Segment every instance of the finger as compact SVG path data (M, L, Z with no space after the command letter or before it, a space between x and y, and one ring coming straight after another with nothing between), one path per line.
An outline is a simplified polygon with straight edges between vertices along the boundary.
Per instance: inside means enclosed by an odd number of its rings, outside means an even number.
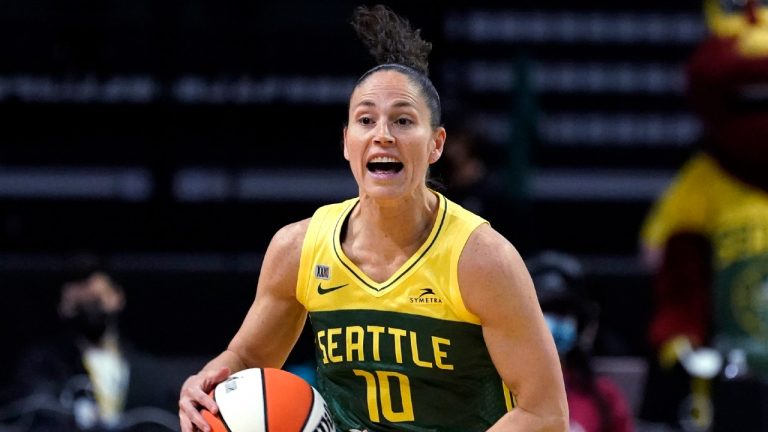
M190 432L195 430L195 427L200 430L206 432L210 432L210 427L204 418L196 408L192 404L190 401L185 400L179 403L180 409L180 418L186 418L186 420L189 424L190 428Z
M205 408L215 414L218 412L218 407L216 403L213 398L206 393L200 389L193 390L193 400L199 405Z
M184 413L180 411L179 414L179 419L181 430L181 432L193 432L193 428L192 424L188 418Z
M231 369L227 367L223 367L218 370L214 374L213 378L216 382L217 383L222 381L229 377L231 373Z
M185 412L179 411L179 419L181 427L181 432L195 432L200 431L191 421Z
M223 367L215 371L207 373L203 381L202 390L202 394L195 392L194 399L203 406L214 414L218 412L218 407L214 400L207 394L214 389L218 383L222 382L231 375L231 370L227 367Z
M230 373L230 369L226 367L223 367L217 370L208 372L204 375L203 380L202 386L204 391L209 391L213 389L217 384L223 381L229 377Z
M195 411L195 412L191 419L193 423L200 431L205 432L211 432L211 427L200 413L199 411Z

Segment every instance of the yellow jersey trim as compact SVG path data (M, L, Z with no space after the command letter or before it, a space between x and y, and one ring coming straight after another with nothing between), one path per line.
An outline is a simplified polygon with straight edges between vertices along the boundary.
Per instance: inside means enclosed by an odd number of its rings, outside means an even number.
M359 267L348 258L341 247L341 230L349 214L354 207L354 205L348 207L342 214L337 221L333 234L333 250L337 258L353 277L365 286L371 289L378 294L382 294L409 273L421 263L423 258L430 250L442 229L445 220L447 203L443 195L437 195L439 201L438 210L437 221L434 225L426 241L422 245L392 276L382 283L375 282L359 269Z

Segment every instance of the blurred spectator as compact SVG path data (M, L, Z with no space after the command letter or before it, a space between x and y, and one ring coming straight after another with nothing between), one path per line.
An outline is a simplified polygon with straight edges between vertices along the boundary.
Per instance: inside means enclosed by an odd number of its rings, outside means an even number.
M553 251L545 251L533 257L526 262L532 277L545 318L553 335L562 364L570 415L570 432L630 432L634 430L634 423L628 401L617 384L608 377L596 375L592 365L592 349L597 330L599 309L596 303L592 302L583 291L583 270L579 261L571 255Z
M178 426L173 410L180 380L147 371L162 370L161 365L148 355L133 348L121 335L119 329L119 317L125 306L125 293L102 264L98 257L82 254L69 260L65 279L61 287L58 314L61 325L48 340L33 345L21 356L16 375L17 382L14 391L18 398L0 409L0 422L7 431L125 431L129 430L154 431L176 430Z
M522 207L522 199L510 198L510 187L505 158L502 150L495 148L468 126L461 126L449 134L438 169L438 176L444 183L445 195L463 207L489 220L496 229L515 239L517 244L525 244L522 233L527 232L527 217Z
M454 201L471 211L483 215L488 214L490 201L494 198L493 193L498 191L498 188L491 188L489 183L493 181L489 174L490 169L481 154L481 145L477 136L467 129L462 129L451 133L443 154L445 170L445 185L447 189L446 194Z

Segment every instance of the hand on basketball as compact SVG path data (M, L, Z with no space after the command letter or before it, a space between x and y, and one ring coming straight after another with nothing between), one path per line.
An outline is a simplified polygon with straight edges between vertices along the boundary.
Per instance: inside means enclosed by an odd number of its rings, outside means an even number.
M199 430L206 432L211 431L209 426L199 411L200 407L206 409L213 413L218 413L218 408L215 402L208 394L219 383L226 379L230 374L230 368L223 367L213 371L202 371L195 375L190 376L184 383L181 388L179 404L179 415L181 428L182 432L192 432Z

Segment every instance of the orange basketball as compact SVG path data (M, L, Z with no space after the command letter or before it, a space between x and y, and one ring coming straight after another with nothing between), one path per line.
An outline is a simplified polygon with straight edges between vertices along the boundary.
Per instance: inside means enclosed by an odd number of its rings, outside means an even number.
M324 432L335 431L335 427L324 399L310 384L300 377L284 370L269 368L251 368L233 374L226 380L218 384L211 393L219 408L219 413L215 415L206 410L202 410L202 414L214 432Z

